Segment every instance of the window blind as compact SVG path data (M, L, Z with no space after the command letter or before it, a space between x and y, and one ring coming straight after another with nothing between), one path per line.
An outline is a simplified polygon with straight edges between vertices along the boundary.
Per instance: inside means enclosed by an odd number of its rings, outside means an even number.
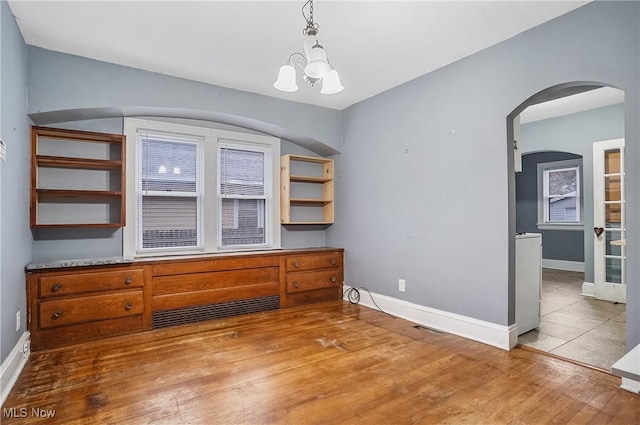
M267 193L268 189L266 183L269 178L266 167L266 152L259 150L240 149L236 147L222 144L219 150L219 181L220 215L219 233L222 246L232 246L261 245L266 243L265 218L268 214Z
M200 243L200 190L199 141L188 137L177 137L158 134L142 133L140 137L141 158L138 211L139 248L148 249L179 247L198 247Z

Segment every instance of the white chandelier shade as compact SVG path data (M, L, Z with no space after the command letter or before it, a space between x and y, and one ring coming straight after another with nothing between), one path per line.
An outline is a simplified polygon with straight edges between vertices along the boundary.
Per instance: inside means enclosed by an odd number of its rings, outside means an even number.
M337 72L330 64L326 53L323 47L318 41L317 36L319 26L313 22L313 0L309 0L303 7L303 15L306 19L307 25L303 30L305 37L303 44L304 54L296 53L291 54L287 63L280 68L277 79L273 85L277 89L286 92L294 92L298 90L298 86L296 82L297 75L295 66L297 65L302 72L302 79L312 86L322 80L321 94L333 94L341 92L344 88L341 83ZM304 14L304 7L310 4L310 15L308 19ZM291 60L296 57L296 61Z
M286 92L295 92L299 89L296 83L296 73L295 69L292 64L289 62L282 66L279 71L278 78L274 84L274 87L279 90Z

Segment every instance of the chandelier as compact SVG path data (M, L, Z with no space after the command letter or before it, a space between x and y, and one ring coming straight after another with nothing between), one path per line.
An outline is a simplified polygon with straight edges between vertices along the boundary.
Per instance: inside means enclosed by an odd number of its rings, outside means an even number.
M302 79L312 86L322 81L322 88L320 92L323 94L332 94L340 92L344 89L340 82L337 71L331 66L323 47L319 42L317 37L319 25L313 21L313 0L308 0L304 5L302 9L302 13L307 25L303 30L303 35L305 38L303 44L304 54L296 52L290 55L288 61L280 68L277 80L273 85L277 89L286 92L294 92L298 90L296 79L296 70L294 65L299 67L302 72ZM309 17L305 13L305 9L309 4Z

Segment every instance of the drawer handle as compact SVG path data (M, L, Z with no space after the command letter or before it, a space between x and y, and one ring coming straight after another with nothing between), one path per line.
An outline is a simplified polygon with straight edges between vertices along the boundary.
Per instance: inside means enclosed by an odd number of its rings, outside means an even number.
M125 311L128 311L132 309L132 304L131 302L127 302L124 307Z
M337 277L331 277L331 282L335 283L337 279L335 278Z
M55 292L59 291L62 287L62 285L58 283L56 283L56 284L52 286L51 291L51 292Z
M127 276L124 282L126 286L127 285L128 285L132 283L133 279L131 276Z
M293 263L294 267L295 268L299 268L299 264L297 261Z
M294 281L293 284L294 288L298 288L299 287L299 283L296 281Z
M57 311L53 313L52 318L54 320L60 318L62 315L62 311Z
M330 264L333 266L335 266L337 263L336 259L332 258L330 261Z

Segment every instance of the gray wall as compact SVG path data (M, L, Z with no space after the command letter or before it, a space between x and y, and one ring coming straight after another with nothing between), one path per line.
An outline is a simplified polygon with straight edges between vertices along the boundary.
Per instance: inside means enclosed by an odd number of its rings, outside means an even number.
M537 225L538 219L538 179L537 164L582 158L578 155L562 152L548 152L544 152L527 154L522 156L522 172L516 174L516 232L541 233L543 245L543 259L563 260L577 262L584 262L584 232L569 230L540 230ZM579 181L583 181L582 174ZM580 191L584 195L584 189Z
M24 266L32 260L32 243L28 220L29 214L29 122L26 112L26 47L9 7L5 1L0 1L0 92L2 108L0 114L0 133L7 146L7 162L0 162L0 348L0 362L4 361L26 329L26 304ZM21 328L16 332L16 314L21 311Z
M363 285L376 292L423 305L503 325L513 324L515 316L514 262L515 209L513 159L513 147L507 140L507 118L532 96L550 87L575 81L611 84L625 91L625 102L628 178L628 279L628 345L640 343L640 207L639 85L640 81L640 4L636 2L594 2L490 48L348 108L344 116L344 149L337 159L337 222L327 232L328 243L346 248L346 285ZM406 279L406 293L398 292L398 278Z
M221 117L239 118L248 123L254 122L275 130L283 129L300 140L315 140L326 146L335 153L341 151L342 137L342 120L340 111L250 93L112 64L29 46L28 54L29 112L40 125L40 119L67 117L58 122L92 117L93 108L120 109L169 108L180 111L193 111L192 118L197 114L212 112ZM57 111L76 110L66 114Z
M545 120L538 121L522 125L522 139L520 145L523 153L559 150L577 154L583 157L583 162L584 244L585 278L586 282L593 282L593 259L594 253L593 244L593 152L592 147L594 142L625 137L625 104L619 104Z

